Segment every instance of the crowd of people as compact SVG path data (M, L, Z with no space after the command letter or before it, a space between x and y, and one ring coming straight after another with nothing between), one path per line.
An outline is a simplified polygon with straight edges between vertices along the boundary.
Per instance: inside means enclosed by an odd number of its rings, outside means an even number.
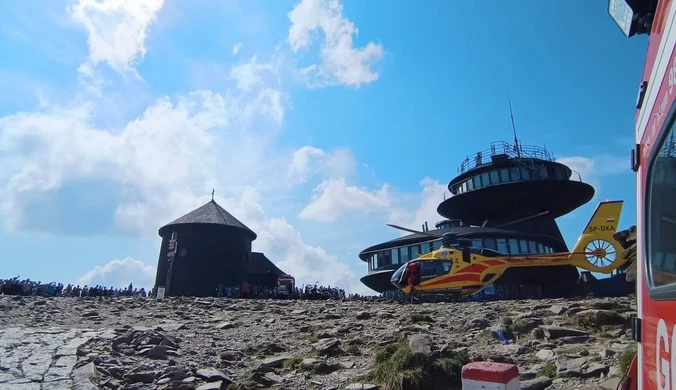
M273 299L277 298L292 299L314 300L345 299L356 299L362 297L357 294L348 294L342 289L329 286L304 285L299 288L295 287L291 289L258 285L250 285L247 283L242 283L244 284L231 287L220 284L216 287L216 296L221 297L236 298Z
M0 295L36 296L51 297L115 297L124 296L147 297L157 297L157 288L147 291L143 288L135 288L131 282L126 288L107 287L98 285L94 286L66 284L53 282L45 283L28 279L21 279L17 276L9 279L0 279ZM214 292L215 297L266 299L282 298L307 300L375 299L379 297L362 296L358 294L348 294L342 289L330 286L304 285L299 288L293 288L288 293L280 294L279 289L256 285L250 286L246 283L241 286L229 287L218 285Z
M38 296L51 297L105 297L128 296L139 296L146 297L147 294L144 288L134 288L132 282L125 288L106 287L98 285L94 286L83 285L85 286L68 284L64 286L63 284L54 282L46 283L39 281L33 281L29 279L20 279L18 276L10 279L0 279L0 295Z

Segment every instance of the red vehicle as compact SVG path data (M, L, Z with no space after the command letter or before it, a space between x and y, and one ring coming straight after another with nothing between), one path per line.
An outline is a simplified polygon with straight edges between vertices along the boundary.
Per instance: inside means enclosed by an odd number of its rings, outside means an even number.
M637 103L635 136L636 146L632 153L632 168L637 174L637 294L638 314L632 325L634 339L638 342L638 353L630 371L626 389L654 390L676 389L676 106L674 102L676 78L676 0L609 0L609 13L627 37L639 34L649 34L649 43Z
M290 275L284 275L278 277L277 282L278 285L277 290L277 296L280 297L290 298L295 288L295 278Z

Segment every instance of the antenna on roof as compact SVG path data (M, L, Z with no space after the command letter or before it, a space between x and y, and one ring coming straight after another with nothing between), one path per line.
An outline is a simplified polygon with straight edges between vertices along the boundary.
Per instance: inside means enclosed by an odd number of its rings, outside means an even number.
M516 132L514 121L513 113L511 103L511 99L508 93L508 101L510 110L510 114L512 126L514 137L514 142L517 155L518 156L520 157L520 149Z
M211 192L212 197L212 201L214 201L215 188L214 190L212 187L212 194Z

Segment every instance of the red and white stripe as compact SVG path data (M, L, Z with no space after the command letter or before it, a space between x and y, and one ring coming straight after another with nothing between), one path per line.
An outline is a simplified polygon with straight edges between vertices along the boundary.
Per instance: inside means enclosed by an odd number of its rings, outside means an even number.
M519 370L517 366L512 364L489 362L475 362L465 365L462 369L462 390L520 390Z

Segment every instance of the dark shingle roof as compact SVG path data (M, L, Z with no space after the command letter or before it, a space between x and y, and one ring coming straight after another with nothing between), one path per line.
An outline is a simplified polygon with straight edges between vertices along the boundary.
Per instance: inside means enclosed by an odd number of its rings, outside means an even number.
M270 260L262 253L256 252L251 252L249 255L249 264L248 266L249 272L259 274L265 274L269 272L273 274L278 277L286 274L281 270Z
M160 229L160 231L169 226L183 224L209 224L235 227L247 231L255 240L257 236L255 232L254 232L215 202L212 200L206 204L183 216L169 223Z

